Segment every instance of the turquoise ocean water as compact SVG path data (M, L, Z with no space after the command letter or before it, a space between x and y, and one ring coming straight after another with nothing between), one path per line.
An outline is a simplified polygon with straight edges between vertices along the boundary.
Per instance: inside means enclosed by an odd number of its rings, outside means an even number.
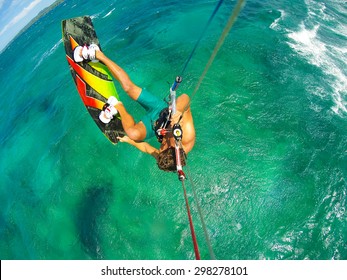
M82 15L91 15L104 52L124 68L136 83L164 98L172 82L183 66L217 2L213 0L187 1L89 1L71 0L63 3L37 21L0 54L0 119L0 169L0 259L193 259L194 255L181 184L174 175L158 170L153 159L124 143L114 146L102 135L87 113L76 91L68 67L61 38L61 20ZM192 108L197 134L196 146L189 156L190 177L194 183L215 254L217 259L347 259L346 179L347 175L347 47L347 3L341 0L322 1L304 0L248 0L192 102ZM236 2L228 0L224 3L200 44L186 72L178 93L192 93ZM186 182L202 259L210 259L189 182ZM142 108L127 97L116 83L120 97L138 121L143 113Z

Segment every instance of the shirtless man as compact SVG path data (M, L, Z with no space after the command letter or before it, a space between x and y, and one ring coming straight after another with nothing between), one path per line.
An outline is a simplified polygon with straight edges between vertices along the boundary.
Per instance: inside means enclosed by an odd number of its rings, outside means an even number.
M167 103L160 99L133 83L125 71L102 52L99 50L98 46L92 44L89 47L85 46L75 50L75 61L78 62L85 60L98 60L105 64L127 94L134 100L138 102L146 111L140 122L136 123L133 118L127 111L122 102L119 101L114 98L108 111L112 111L111 116L106 114L103 110L99 118L103 121L119 112L123 127L127 135L119 139L119 141L131 144L143 152L151 155L156 159L159 168L166 171L176 171L175 140L172 133L168 133L162 138L159 150L144 141L155 136L155 132L153 128L161 112L168 107ZM195 143L195 131L192 114L190 108L190 99L188 95L183 94L176 99L176 112L171 118L171 125L176 124L183 113L180 123L182 130L182 146L181 153L182 165L184 165L185 155L191 151ZM167 129L171 129L170 125Z

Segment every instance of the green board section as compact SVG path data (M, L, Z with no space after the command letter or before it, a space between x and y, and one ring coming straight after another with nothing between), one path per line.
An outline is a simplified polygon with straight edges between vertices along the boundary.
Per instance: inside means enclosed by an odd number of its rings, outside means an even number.
M117 136L123 137L125 134L119 115L115 116L108 125L100 121L99 116L100 112L110 96L115 96L119 101L119 98L112 77L107 68L103 63L99 62L84 61L79 63L76 63L73 58L74 49L78 46L89 45L92 43L97 44L101 50L101 48L91 18L86 16L62 20L62 27L63 41L66 53L66 58L68 62L74 82L81 99L92 118L102 132L112 143L116 144L118 141Z

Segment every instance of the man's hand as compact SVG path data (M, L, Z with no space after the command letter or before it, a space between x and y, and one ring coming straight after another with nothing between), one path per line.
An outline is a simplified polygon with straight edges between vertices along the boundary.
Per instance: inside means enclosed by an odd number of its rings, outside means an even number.
M132 145L138 149L142 152L147 153L153 156L153 157L157 158L159 151L146 142L137 142L131 139L127 136L122 136L124 137L117 137L120 143L121 142L127 143Z
M134 140L130 139L129 137L125 135L126 136L121 137L117 137L117 139L120 141L118 142L130 143L128 144L133 144Z

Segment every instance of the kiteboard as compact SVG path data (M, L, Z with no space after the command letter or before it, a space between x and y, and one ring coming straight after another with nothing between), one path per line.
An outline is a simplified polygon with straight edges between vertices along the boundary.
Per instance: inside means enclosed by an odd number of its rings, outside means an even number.
M101 49L91 18L87 16L68 19L62 21L62 26L63 42L65 47L66 55L70 70L78 92L85 107L96 124L105 136L114 144L118 143L118 137L123 137L125 133L121 123L121 119L118 113L110 122L106 124L99 119L99 115L110 96L115 96L119 101L119 97L111 75L107 67L102 63L98 61L85 61L77 63L74 60L74 49L79 46L89 45L93 43L97 45Z

